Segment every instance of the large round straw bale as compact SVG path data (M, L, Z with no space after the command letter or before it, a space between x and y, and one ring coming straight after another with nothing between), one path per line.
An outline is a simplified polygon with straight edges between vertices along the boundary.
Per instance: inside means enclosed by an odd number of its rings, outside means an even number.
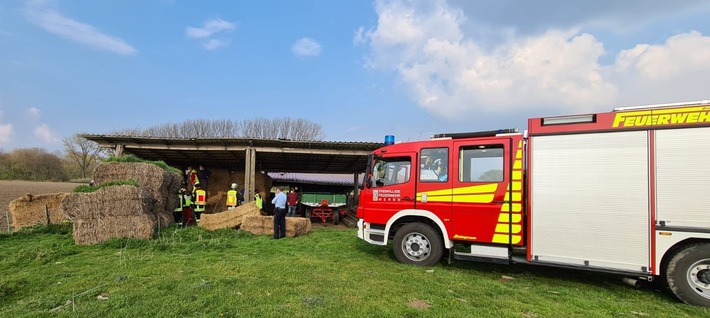
M55 193L53 194L26 195L10 202L9 207L13 225L16 229L37 224L48 224L46 223L57 224L69 218L63 208L62 201L69 193ZM49 220L46 218L49 213Z

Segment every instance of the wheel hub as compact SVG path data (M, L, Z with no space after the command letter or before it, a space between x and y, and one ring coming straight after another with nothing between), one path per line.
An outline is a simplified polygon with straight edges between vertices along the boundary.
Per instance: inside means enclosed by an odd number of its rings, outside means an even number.
M687 278L690 285L695 291L699 295L706 298L710 298L710 259L705 259L699 261L695 263L689 268Z
M428 239L419 233L411 233L405 238L403 246L403 250L405 254L409 259L417 261L427 257L430 252L430 245Z

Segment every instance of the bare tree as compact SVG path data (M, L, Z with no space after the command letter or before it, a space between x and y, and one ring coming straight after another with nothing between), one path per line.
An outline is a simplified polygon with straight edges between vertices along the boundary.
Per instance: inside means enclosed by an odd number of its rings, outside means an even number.
M67 181L68 177L62 165L61 159L58 154L49 153L45 150L40 148L29 148L25 149L15 149L8 155L3 157L5 162L3 170L3 178L23 180L36 180L40 181L44 180L63 181Z
M249 120L236 121L224 120L209 120L199 119L189 120L179 124L166 124L145 129L129 129L112 132L112 134L134 136L176 138L247 138L280 139L287 139L303 141L310 140L324 140L324 134L320 125L304 119L278 118L270 119L258 118Z
M86 139L76 134L71 137L67 137L62 140L65 147L66 155L70 162L78 168L81 178L86 178L92 166L96 164L102 157L102 150L97 143Z

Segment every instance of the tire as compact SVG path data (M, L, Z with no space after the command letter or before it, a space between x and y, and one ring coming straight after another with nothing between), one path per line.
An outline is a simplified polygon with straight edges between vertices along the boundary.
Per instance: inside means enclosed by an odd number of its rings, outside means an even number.
M685 303L700 306L710 307L710 244L706 243L696 243L684 247L674 254L668 263L666 270L666 280L670 289L677 298Z
M334 210L333 213L333 223L334 225L338 225L340 222L340 212L338 210Z
M403 226L396 232L393 243L394 254L399 262L421 266L434 266L441 260L443 253L443 247L442 238L438 232L429 225L422 223L410 223Z

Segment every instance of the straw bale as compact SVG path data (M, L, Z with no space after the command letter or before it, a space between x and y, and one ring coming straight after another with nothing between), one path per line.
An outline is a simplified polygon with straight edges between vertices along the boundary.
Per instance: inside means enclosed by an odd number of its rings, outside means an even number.
M76 243L82 245L94 244L121 237L148 239L152 237L160 222L154 211L155 200L147 189L126 185L102 188L92 193L73 193L66 196L63 201L63 207L67 214L73 220L73 236Z
M50 219L50 223L54 224L58 224L63 221L69 219L63 208L62 201L69 193L54 193L52 194L47 194L33 195L29 194L11 201L9 205L13 225L16 229L37 224L47 224L47 214L45 210L45 205L49 213Z
M250 215L244 216L240 229L256 235L273 235L273 216L257 216ZM307 234L311 229L311 221L306 218L290 217L292 218L286 218L286 237L293 237Z
M236 228L241 226L243 217L249 215L259 215L260 213L255 204L245 204L230 210L212 214L202 214L200 221L199 226L209 230L214 230L224 228Z
M98 165L94 172L94 180L99 184L111 181L115 181L133 179L139 184L139 186L148 190L156 201L155 208L155 213L160 215L160 227L166 227L173 223L172 212L178 204L177 194L182 182L182 176L177 173L172 173L164 170L156 165L147 163L133 163L109 162Z
M221 191L227 192L230 188L232 183L237 183L240 191L244 189L245 175L243 169L239 171L232 171L224 169L216 169L211 170L211 174L208 182L206 191L209 193L218 193ZM272 186L272 180L268 175L256 172L255 177L255 183L254 188L263 191L269 191Z
M91 245L107 241L113 238L128 238L151 239L154 233L156 222L147 215L133 215L135 216L114 217L110 217L88 220L78 220L73 222L73 237L77 245Z

